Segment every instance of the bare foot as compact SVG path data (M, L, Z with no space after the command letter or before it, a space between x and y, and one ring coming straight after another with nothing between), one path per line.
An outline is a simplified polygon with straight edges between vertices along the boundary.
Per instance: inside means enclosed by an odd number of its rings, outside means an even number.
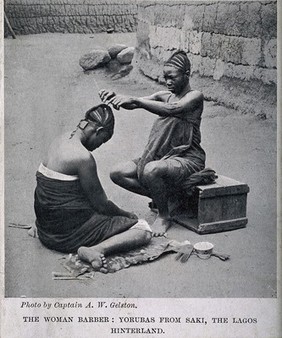
M153 237L158 237L162 236L166 237L166 232L170 226L170 220L163 218L159 216L158 216L155 221L152 225L153 235Z
M105 273L109 272L108 271L107 261L104 255L93 247L92 248L84 247L80 247L78 250L78 256L79 258L88 262L91 263L91 264L95 271L99 271Z

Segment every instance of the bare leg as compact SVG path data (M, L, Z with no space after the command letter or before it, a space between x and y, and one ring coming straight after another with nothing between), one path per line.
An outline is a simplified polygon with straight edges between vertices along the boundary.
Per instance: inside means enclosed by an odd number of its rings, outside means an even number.
M111 176L112 181L123 188L132 192L152 198L158 209L158 216L152 227L154 232L154 236L163 236L169 227L170 225L168 207L168 201L166 187L163 177L167 172L167 166L165 161L156 161L148 163L145 168L143 174L142 185L137 176L137 167L133 160L117 167L112 171Z
M92 264L93 268L100 271L104 273L108 272L106 260L105 256L118 252L122 252L130 250L146 244L150 241L151 237L151 232L143 230L137 229L130 229L121 233L109 238L102 242L97 245L88 248L86 247L80 247L78 250L78 256L83 260L87 261Z
M145 196L150 197L149 194L148 190L145 189L140 183L137 176L137 167L135 163L132 161L127 162L127 163L119 165L111 172L110 176L113 182L123 188L132 192Z
M164 176L167 172L167 166L165 161L155 161L147 164L144 170L144 184L148 189L152 198L156 205L158 209L158 215L155 221L152 226L154 236L163 236L166 232L170 226L168 203L167 188L164 180Z

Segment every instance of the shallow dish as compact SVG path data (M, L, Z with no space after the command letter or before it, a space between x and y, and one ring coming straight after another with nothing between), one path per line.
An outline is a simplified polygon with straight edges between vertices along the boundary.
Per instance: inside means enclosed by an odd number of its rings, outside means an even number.
M208 242L199 242L194 245L194 249L198 257L202 259L209 259L212 254L214 246L212 243Z

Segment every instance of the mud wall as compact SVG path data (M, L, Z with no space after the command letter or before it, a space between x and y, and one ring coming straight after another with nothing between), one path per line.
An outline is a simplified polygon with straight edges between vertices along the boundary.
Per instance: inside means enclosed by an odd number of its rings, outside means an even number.
M35 0L5 0L5 12L16 34L31 34L51 32L68 33L87 33L104 32L111 29L115 32L132 32L136 31L137 23L137 0Z
M163 61L167 59L173 50L182 49L188 53L193 66L192 72L197 72L203 76L210 76L217 80L224 76L246 80L254 78L259 79L268 84L276 81L276 50L277 42L276 1L236 1L198 2L153 1L142 1L139 5L138 28L137 32L140 67L146 74L158 79L159 67Z
M144 0L139 3L137 35L137 52L136 61L140 70L147 76L163 83L162 72L163 63L176 49L181 49L187 52L192 64L191 75L191 82L204 92L206 98L222 103L233 108L237 108L246 113L251 112L257 114L263 118L276 116L277 84L276 54L277 50L277 5L276 1L187 1Z

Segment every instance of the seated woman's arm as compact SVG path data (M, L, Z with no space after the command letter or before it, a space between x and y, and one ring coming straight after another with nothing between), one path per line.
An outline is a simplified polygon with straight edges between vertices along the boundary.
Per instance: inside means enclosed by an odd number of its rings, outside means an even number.
M81 160L78 165L78 174L82 188L84 192L88 198L93 208L99 213L109 215L123 216L131 218L137 218L137 216L120 208L107 198L106 194L100 182L97 172L96 162L90 153L88 158L86 155L85 159Z
M170 92L166 90L167 91L160 91L148 96L142 97L139 98L142 99L153 101L156 101L165 102L170 94L171 94Z
M198 91L193 91L189 92L182 98L179 101L171 103L166 102L165 97L167 98L168 91L162 91L164 92L159 92L148 97L134 97L112 94L114 95L104 96L106 104L112 104L117 110L121 107L127 109L131 109L142 108L154 114L161 116L178 116L182 114L190 111L194 111L197 107L203 103L203 94Z
M198 91L193 91L188 93L182 98L179 101L170 103L162 101L152 101L145 98L133 98L134 103L138 108L142 108L152 113L157 115L166 117L167 116L180 116L181 114L194 111L199 105L203 103L203 94ZM122 99L116 103L122 107Z
M124 97L131 98L127 96L118 95L114 92L103 89L98 92L102 101L103 102L107 104L111 104L115 107L113 108L119 109L119 106L116 106L113 102L114 99L118 97ZM151 95L143 97L141 98L143 99L151 101L165 101L165 98L171 93L167 91L160 91ZM136 104L128 101L123 103L122 108L131 110L134 109L138 108Z

